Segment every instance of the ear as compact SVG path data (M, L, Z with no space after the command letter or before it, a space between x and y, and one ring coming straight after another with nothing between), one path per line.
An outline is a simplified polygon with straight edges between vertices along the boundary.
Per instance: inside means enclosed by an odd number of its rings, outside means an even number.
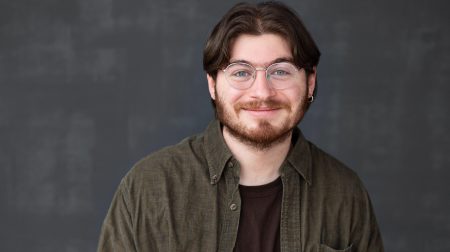
M215 100L216 96L215 98L215 86L216 82L208 73L207 75L208 87L211 98L211 99Z
M316 86L317 68L315 67L313 67L313 71L307 75L308 94L308 97L310 97L314 94L314 90Z

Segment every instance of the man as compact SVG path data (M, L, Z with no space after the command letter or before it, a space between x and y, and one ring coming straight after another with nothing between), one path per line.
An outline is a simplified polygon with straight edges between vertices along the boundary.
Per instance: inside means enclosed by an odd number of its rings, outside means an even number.
M103 225L98 251L383 251L382 241L368 195L357 175L338 161L307 141L296 127L313 101L316 87L316 67L321 55L310 35L294 12L279 2L257 4L239 4L230 9L213 30L204 48L204 68L207 74L209 91L215 107L217 120L211 122L203 134L185 139L180 143L154 153L137 163L121 182Z

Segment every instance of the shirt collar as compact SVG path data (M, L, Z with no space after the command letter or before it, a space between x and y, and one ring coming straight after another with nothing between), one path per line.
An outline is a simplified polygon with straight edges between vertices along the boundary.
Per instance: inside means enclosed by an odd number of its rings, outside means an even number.
M216 184L220 179L226 166L230 162L233 157L231 152L225 142L223 137L221 123L217 120L213 120L208 126L205 132L205 138L204 138L206 158L209 170L211 184ZM312 165L311 154L309 143L304 137L298 126L293 130L292 139L292 147L288 154L286 161L306 180L309 185L311 185L311 169Z
M311 177L312 165L312 155L309 141L305 139L300 129L297 127L293 129L292 140L292 147L286 159L289 163L306 181L310 186L312 183Z

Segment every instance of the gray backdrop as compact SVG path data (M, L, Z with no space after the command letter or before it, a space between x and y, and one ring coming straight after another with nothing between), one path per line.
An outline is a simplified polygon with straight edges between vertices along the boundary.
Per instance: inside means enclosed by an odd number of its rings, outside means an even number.
M95 251L100 226L119 181L134 163L147 154L163 146L175 143L187 136L202 131L213 116L201 63L203 44L213 26L235 1L173 1L77 0L69 1L47 0L0 0L0 251ZM299 12L315 38L323 54L319 67L319 91L317 99L300 126L308 138L350 166L361 176L371 195L387 251L450 251L450 228L449 145L450 43L450 1L360 1L312 1L285 1Z

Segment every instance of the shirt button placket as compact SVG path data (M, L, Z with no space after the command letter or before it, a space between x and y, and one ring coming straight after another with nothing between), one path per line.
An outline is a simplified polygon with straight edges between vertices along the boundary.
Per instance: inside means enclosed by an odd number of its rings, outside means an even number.
M236 203L231 203L229 206L229 207L231 211L235 211L239 208L238 207ZM232 169L234 167L234 163L231 161L229 161L227 165L229 169Z

